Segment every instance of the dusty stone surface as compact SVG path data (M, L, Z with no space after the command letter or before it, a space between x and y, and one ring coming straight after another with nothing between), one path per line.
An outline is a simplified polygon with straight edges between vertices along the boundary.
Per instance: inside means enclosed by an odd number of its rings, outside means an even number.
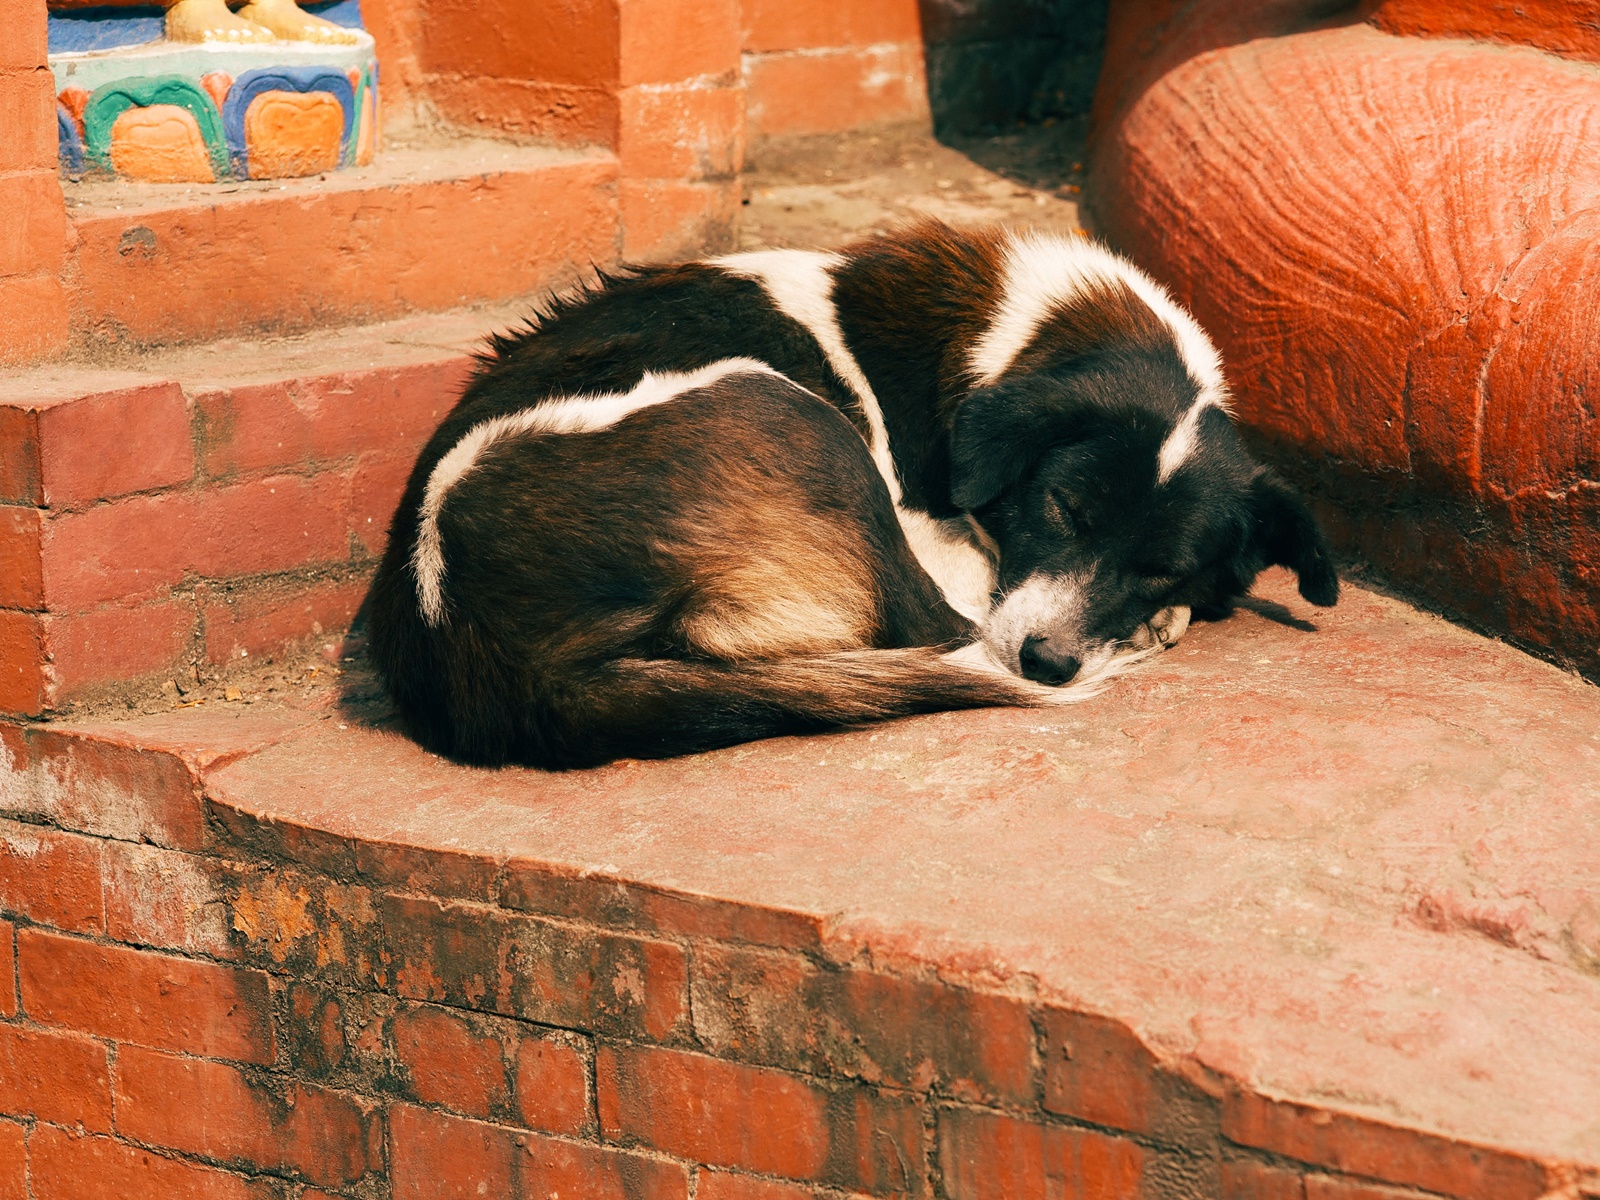
M1600 1164L1600 778L1600 690L1550 666L1357 587L1333 611L1312 613L1278 572L1234 619L1196 627L1176 649L1091 703L1059 711L944 714L820 738L775 740L692 758L567 774L465 770L425 753L390 727L366 676L297 703L219 704L116 724L58 724L126 744L184 744L214 803L289 827L559 869L819 918L827 955L1030 995L1123 1020L1164 1059L1198 1078L1552 1160Z
M912 220L931 216L954 224L1010 223L1070 232L1080 230L1078 205L1083 175L1083 121L1054 122L1002 134L949 137L943 142L916 126L821 138L772 140L753 149L744 177L745 193L740 239L740 249L829 247Z

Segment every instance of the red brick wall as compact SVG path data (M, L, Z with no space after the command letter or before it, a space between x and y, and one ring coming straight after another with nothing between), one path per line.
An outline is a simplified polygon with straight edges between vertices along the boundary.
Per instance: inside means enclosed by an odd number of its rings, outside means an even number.
M59 279L66 239L64 203L57 177L58 155L53 80L46 66L46 24L44 4L38 0L0 0L0 119L0 255L0 365L47 357L65 346L67 331L66 303ZM0 641L7 635L0 627Z
M435 361L233 388L179 386L123 374L64 373L63 396L43 394L0 406L0 565L0 692L0 712L32 714L159 675L187 662L222 664L275 651L288 641L348 626L385 540L389 518L417 449L446 412L470 367L466 356L443 351Z
M748 99L748 125L751 138L830 133L871 125L927 121L928 103L924 74L921 20L917 0L876 0L872 3L855 3L844 0L742 0L743 70Z
M619 190L624 256L632 260L667 259L731 247L738 204L737 177L743 163L745 114L737 0L575 0L531 5L520 0L413 0L370 15L394 109L404 122L430 111L459 127L568 145L600 145L618 152L623 178Z
M210 802L177 756L0 726L8 816L0 822L0 1198L217 1197L275 1200L582 1197L591 1200L835 1200L858 1195L990 1200L1228 1197L1232 1200L1535 1200L1550 1184L1536 1163L1194 1081L1170 1072L1122 1025L1027 999L833 961L816 920L446 853L357 842L249 817Z

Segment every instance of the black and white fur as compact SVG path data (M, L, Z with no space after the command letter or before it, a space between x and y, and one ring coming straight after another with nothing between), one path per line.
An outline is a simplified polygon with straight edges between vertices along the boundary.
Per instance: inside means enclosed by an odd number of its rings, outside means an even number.
M1269 563L1293 567L1307 600L1332 605L1339 586L1325 541L1302 501L1246 454L1233 427L1217 351L1190 316L1140 270L1089 240L1000 231L960 232L932 222L831 253L768 251L624 273L558 302L522 331L495 339L479 374L422 452L396 514L370 602L370 643L377 665L415 735L429 748L467 761L564 767L683 753L757 738L945 708L1056 703L1086 697L1118 670L1181 635L1192 611L1221 616Z

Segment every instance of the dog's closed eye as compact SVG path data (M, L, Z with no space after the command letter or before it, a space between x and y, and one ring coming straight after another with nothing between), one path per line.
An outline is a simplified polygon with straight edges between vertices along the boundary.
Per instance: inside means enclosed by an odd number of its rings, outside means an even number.
M1049 502L1046 513L1055 520L1069 533L1078 533L1084 531L1088 526L1086 515L1081 505L1072 497L1059 489L1053 489L1049 494Z

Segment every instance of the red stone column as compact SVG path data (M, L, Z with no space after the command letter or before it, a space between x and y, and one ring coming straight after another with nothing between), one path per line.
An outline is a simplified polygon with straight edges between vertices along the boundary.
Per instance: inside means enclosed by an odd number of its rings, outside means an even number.
M1284 455L1321 497L1330 532L1343 546L1431 605L1600 678L1600 358L1594 353L1598 309L1592 284L1600 265L1600 71L1585 60L1597 44L1577 5L1386 0L1333 19L1314 0L1119 0L1111 6L1090 166L1090 210L1099 231L1170 285L1220 342L1241 417Z
M743 0L744 74L748 92L751 137L835 133L865 126L929 120L922 28L917 0Z
M738 208L737 178L744 155L744 91L740 73L740 13L738 0L569 0L562 4L528 4L521 0L417 0L414 20L387 19L378 35L403 49L399 66L416 84L410 99L431 107L452 124L566 145L599 145L615 150L621 162L622 255L633 260L671 258L731 247Z
M745 93L740 72L739 0L619 0L618 148L622 171L620 202L624 258L633 261L674 258L733 248L739 205L739 173L743 165L745 130Z
M64 202L57 174L58 150L53 82L48 66L45 0L0 0L0 139L0 363L13 364L45 358L63 349L67 336L67 309L59 277L64 253L66 229Z

